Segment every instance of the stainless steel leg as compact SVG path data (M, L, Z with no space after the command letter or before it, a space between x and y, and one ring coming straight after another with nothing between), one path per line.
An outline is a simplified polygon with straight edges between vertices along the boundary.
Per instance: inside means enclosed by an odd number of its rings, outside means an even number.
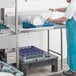
M60 28L60 32L61 44L61 71L63 68L63 34L62 30L64 29Z
M48 55L49 57L49 30L47 30L47 45Z

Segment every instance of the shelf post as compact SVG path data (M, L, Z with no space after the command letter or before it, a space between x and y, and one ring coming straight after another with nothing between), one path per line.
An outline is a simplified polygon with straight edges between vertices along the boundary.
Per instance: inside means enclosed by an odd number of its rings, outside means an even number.
M19 68L19 53L18 40L18 31L19 33L18 28L18 17L17 10L18 12L17 7L17 0L15 0L15 28L16 40L16 62L18 70Z
M49 57L49 30L47 30L47 45L48 55Z
M0 15L2 21L4 24L4 8L1 8L0 11L1 14Z
M63 34L62 30L64 29L60 28L60 32L61 44L61 70L63 70Z

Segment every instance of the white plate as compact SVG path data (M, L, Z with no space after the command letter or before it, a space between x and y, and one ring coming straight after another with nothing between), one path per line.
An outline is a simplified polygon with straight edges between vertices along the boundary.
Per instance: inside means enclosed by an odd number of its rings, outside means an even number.
M15 76L13 74L5 72L0 72L0 76Z
M41 27L44 23L44 20L43 16L35 14L33 15L32 15L30 20L31 24L35 25L36 26L40 25Z

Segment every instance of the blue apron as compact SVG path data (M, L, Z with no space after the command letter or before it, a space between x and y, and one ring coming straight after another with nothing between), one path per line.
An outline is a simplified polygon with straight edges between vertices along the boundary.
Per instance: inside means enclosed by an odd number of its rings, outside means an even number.
M67 43L67 59L68 57L67 61L68 59L68 64L70 68L70 70L75 71L76 71L76 22L72 17L70 20L69 18L66 22L66 29Z

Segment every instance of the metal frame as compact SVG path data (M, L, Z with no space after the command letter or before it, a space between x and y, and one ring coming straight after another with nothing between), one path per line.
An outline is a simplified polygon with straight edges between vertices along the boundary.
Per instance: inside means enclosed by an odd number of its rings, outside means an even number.
M17 4L17 0L15 0L15 28L16 40L16 62L18 70L19 68L19 54L18 41L18 32L19 34L18 27L18 13Z
M63 38L62 40L63 36L62 29L65 27L63 26L64 27L61 26L53 28L56 29L60 28L60 32L61 44L61 53L59 53L49 49L49 39L50 35L49 37L50 32L48 31L51 29L45 29L43 30L47 30L47 33L48 37L47 35L48 39L47 44L48 55L49 57L49 51L50 51L60 56L61 56L61 69L63 69ZM18 23L18 19L17 10L18 12L17 7L17 0L15 0L15 27L16 39L16 57L17 67L19 70L19 54L18 41L18 32L19 34L18 25L17 27ZM40 31L39 29L38 31ZM42 30L42 29L41 28L41 30ZM25 29L25 31L26 31L26 30ZM29 31L29 30L28 29L28 31ZM37 30L36 29L36 31L37 31Z
M56 24L58 25L54 26L44 28L44 27L39 28L35 28L31 29L33 28L29 29L22 30L19 32L24 33L28 32L26 33L30 32L41 31L45 31L46 29L47 33L47 45L48 57L50 55L49 51L50 52L54 53L60 56L61 58L61 70L63 70L63 38L62 40L63 36L63 32L62 31L64 27L65 29L65 25L63 24L59 25L61 24ZM61 38L60 42L61 46L60 45L61 49L60 47L61 51L61 53L56 52L55 50L51 50L49 47L50 43L50 38L49 40L50 34L50 30L54 30L52 29L60 29L60 40Z
M53 50L49 49L49 46L48 49L48 54L49 56L49 51L50 51L60 56L61 56L61 70L63 70L63 31L62 33L63 28L61 26L60 31L60 39L61 39L60 41L61 43L60 42L61 46L60 50L61 48L61 53L59 53ZM49 37L48 39L48 47L49 45ZM48 32L48 38L49 36L49 30Z
M17 7L17 0L15 0L15 28L16 40L16 56L17 68L19 68L19 54L18 41L18 35L19 31L18 30L18 25L17 27L18 23L18 19L17 10L18 12ZM63 43L62 39L63 35L62 37L63 33L62 32L62 27L60 27L60 33L61 37L61 54L58 53L52 50L50 51L57 54L61 56L61 69L63 69ZM48 30L48 40L47 44L48 48L47 46L48 53L48 57L49 55L49 50L50 52L49 45L49 30L51 29L45 29L43 30ZM4 15L4 9L2 9L2 13L3 12L1 16ZM58 28L59 28L59 27L56 27L53 29ZM26 30L24 31L28 31L30 30ZM33 29L33 31L34 31L34 30ZM38 31L39 31L39 30L38 29Z

